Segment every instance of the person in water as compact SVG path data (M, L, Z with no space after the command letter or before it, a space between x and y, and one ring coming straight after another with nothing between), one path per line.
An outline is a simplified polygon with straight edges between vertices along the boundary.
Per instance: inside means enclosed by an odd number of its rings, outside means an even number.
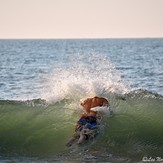
M90 109L98 106L100 107L105 106L109 107L109 102L105 98L94 96L96 97L90 98L88 98L85 100L80 104L85 112L83 115L82 113L82 115L77 123L75 130L75 133L66 145L69 146L71 146L73 142L77 139L78 139L78 144L80 144L84 142L82 141L89 139L90 137L94 137L97 133L97 111L94 111Z

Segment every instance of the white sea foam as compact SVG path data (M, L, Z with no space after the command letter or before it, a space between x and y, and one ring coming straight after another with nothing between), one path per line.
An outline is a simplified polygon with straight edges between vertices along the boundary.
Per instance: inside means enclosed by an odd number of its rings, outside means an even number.
M47 101L51 101L55 102L67 98L79 99L87 97L98 96L106 96L111 92L117 93L118 94L122 94L128 92L131 88L122 80L120 72L113 66L108 57L98 54L91 53L87 55L77 54L69 58L68 62L61 65L57 65L53 72L46 77L46 80L44 84L44 90L43 88L42 98L46 99Z

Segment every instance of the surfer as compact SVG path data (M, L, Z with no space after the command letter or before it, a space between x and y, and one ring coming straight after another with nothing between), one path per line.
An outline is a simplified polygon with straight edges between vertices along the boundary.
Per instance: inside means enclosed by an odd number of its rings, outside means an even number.
M84 143L83 142L83 141L88 139L97 135L97 111L94 111L90 109L99 106L97 107L109 106L109 102L105 98L94 96L96 97L90 98L88 98L79 104L82 106L82 107L85 113L83 114L82 115L77 123L75 130L75 133L66 145L69 146L71 146L73 142L77 139L78 139L78 144Z

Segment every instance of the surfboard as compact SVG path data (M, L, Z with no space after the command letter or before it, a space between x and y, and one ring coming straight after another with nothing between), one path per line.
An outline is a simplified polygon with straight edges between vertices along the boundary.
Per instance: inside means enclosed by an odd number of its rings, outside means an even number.
M108 114L106 115L112 116L113 112L110 107L106 106L96 106L98 107L94 107L90 109L90 110L99 112L103 114Z

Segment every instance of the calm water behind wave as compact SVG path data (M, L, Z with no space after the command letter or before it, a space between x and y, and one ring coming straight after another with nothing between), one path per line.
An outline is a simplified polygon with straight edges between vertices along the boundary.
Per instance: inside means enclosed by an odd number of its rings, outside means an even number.
M79 61L79 56L82 57L82 63L90 65L88 58L96 55L96 59L103 57L108 57L110 61L109 62L114 65L116 69L120 71L122 79L126 81L130 86L132 88L141 88L158 93L163 95L163 39L81 39L83 40L77 39L72 40L67 40L0 40L0 99L25 99L40 98L40 92L45 86L44 82L55 69L65 67L70 63L69 66L71 66L71 63ZM94 71L96 71L96 67L94 67Z

